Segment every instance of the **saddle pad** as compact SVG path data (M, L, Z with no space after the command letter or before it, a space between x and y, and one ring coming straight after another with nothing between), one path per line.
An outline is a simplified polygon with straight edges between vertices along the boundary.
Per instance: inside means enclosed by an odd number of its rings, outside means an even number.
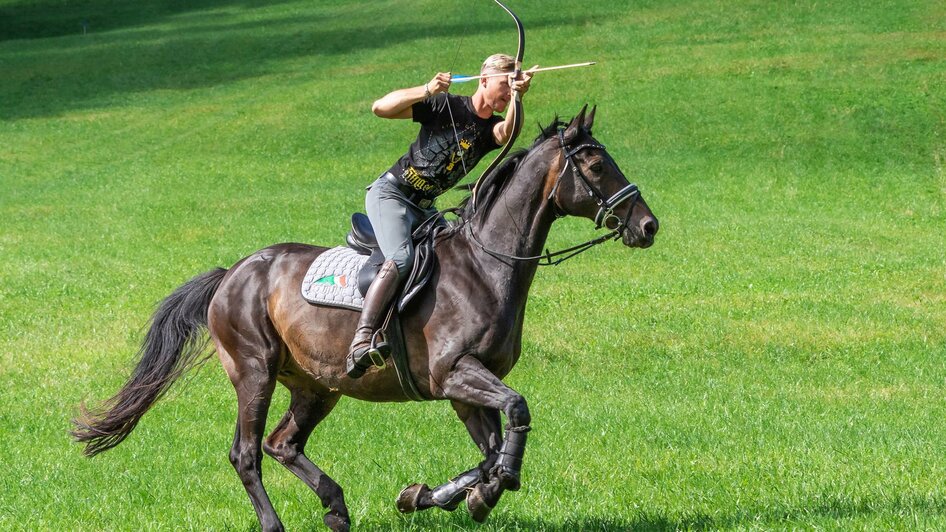
M303 298L311 303L336 307L340 307L360 311L363 307L363 298L358 289L358 273L369 257L365 255L361 255L347 247L335 247L319 255L310 266L302 282L301 289Z

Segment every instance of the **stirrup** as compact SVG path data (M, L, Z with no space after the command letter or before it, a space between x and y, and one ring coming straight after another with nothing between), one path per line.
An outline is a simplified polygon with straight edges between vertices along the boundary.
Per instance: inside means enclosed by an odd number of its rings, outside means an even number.
M383 340L380 328L372 335L370 345L365 354L367 355L372 365L380 369L384 369L386 366L385 358L389 355L391 350L389 344ZM381 341L377 340L382 337Z
M377 342L378 332L371 335L369 346L349 353L346 359L346 373L350 378L355 379L360 378L370 367L374 366L382 369L386 367L385 359L390 352L390 347L386 342Z

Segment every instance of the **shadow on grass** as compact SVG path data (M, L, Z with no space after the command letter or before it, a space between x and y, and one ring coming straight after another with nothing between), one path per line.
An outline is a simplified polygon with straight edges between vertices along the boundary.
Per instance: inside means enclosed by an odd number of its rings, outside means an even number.
M384 8L372 5L364 16L347 16L331 6L310 7L303 3L283 10L270 7L288 3L284 0L260 2L229 2L225 0L199 0L188 2L167 0L141 5L113 0L86 0L66 9L51 0L40 0L39 4L23 1L0 8L0 44L9 39L30 39L0 48L0 61L4 66L4 82L0 89L0 119L33 118L60 114L71 110L108 107L125 95L159 89L174 90L203 88L287 71L278 62L312 56L314 64L330 57L342 57L366 49L382 49L417 40L454 39L459 44L473 34L506 34L513 30L500 18L463 21L461 17L423 17L411 24L409 14L398 13L404 23L386 18ZM529 18L529 29L579 23L539 12ZM330 70L341 60L327 60L324 68L305 72L305 76L331 78L340 75ZM89 35L81 35L80 20L91 20L92 15L79 15L85 8L96 16ZM210 10L234 5L242 9L238 15L218 14ZM380 66L374 72L360 75L382 75L386 69ZM418 46L418 54L427 54L431 50ZM512 46L514 39L505 39L502 46Z
M81 34L85 31L102 32L154 23L162 19L194 11L199 11L231 6L249 9L265 5L278 5L292 0L268 0L264 1L238 0L154 0L143 2L129 2L125 0L82 0L67 2L60 0L23 0L0 6L0 41L20 39L38 39Z
M933 497L929 498L913 496L887 498L877 497L869 498L841 499L835 496L823 496L804 504L796 504L779 508L776 501L774 507L713 515L698 512L681 516L645 511L632 518L594 516L558 519L550 518L520 518L509 512L504 512L501 503L481 528L487 530L532 530L553 532L637 530L644 531L693 530L712 530L750 525L760 526L830 520L843 520L881 515L897 518L906 515L946 515L946 499ZM462 507L451 514L424 513L404 517L399 528L391 522L354 523L359 530L427 530L446 526L451 529L469 529L480 528L466 513Z

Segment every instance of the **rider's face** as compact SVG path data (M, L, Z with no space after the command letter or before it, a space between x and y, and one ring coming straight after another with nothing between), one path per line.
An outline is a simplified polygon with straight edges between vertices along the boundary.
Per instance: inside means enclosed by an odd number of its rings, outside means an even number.
M512 94L508 77L502 76L498 76L480 80L484 88L484 98L486 103L492 108L494 112L503 112L509 104Z

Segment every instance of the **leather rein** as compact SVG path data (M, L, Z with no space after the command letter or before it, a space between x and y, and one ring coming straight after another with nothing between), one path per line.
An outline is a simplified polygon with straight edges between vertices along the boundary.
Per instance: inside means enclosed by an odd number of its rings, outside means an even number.
M468 225L470 234L474 242L486 253L496 258L518 261L529 261L538 260L538 266L555 266L595 246L611 240L616 240L622 236L628 225L634 205L640 198L640 192L636 184L630 184L607 198L597 190L573 159L575 155L586 149L600 149L606 153L606 147L599 143L585 143L569 149L564 138L565 128L558 128L558 136L561 150L565 163L558 175L554 186L546 200L553 202L556 218L566 216L557 204L554 197L562 178L570 165L572 173L595 201L599 208L594 220L598 230L613 219L617 224L613 230L605 235L572 247L554 252L547 250L544 254L525 257L507 254L489 249L480 240L473 230L472 223ZM629 199L632 207L628 210L626 218L622 219L614 214L614 209Z

